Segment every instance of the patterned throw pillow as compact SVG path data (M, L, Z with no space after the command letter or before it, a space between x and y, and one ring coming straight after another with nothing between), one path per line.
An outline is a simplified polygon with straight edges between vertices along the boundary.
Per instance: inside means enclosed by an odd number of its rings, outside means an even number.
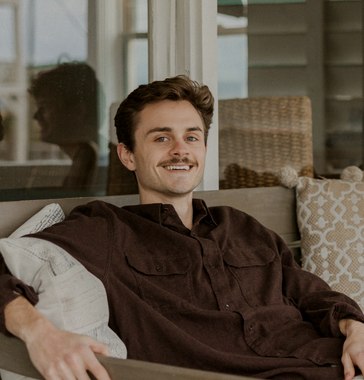
M344 293L354 299L364 311L364 183L338 180L322 180L300 177L296 188L298 224L301 236L302 258L302 268L319 276L329 284L333 290Z

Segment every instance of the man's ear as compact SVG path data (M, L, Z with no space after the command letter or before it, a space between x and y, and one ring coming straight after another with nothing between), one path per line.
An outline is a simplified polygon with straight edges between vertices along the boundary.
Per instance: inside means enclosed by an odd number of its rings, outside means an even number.
M129 151L123 143L119 143L117 147L117 152L120 160L125 167L131 171L135 171L136 169L134 157L133 153Z

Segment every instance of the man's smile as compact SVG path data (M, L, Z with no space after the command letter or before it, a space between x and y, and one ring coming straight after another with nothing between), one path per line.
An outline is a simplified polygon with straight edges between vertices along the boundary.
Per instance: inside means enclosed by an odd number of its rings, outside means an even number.
M185 157L183 158L173 158L169 160L166 160L160 163L159 164L158 166L163 168L169 171L188 171L192 169L194 167L198 167L197 162L189 160L189 159Z
M183 165L185 166L164 166L165 169L170 170L189 170L194 166Z

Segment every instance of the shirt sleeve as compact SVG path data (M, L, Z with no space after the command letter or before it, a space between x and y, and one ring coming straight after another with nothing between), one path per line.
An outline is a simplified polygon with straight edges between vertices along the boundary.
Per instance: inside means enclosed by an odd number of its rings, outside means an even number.
M27 236L46 240L61 247L77 260L89 271L101 280L106 276L110 247L113 231L112 226L114 222L115 214L111 209L100 202L95 201L75 208L65 220L48 228L41 232Z
M5 306L22 294L33 306L38 302L38 297L33 288L28 286L13 276L12 276L5 263L1 254L0 256L0 332L7 335L11 335L7 330L5 326L5 321L4 312Z
M349 297L341 293L333 291L327 283L317 276L302 269L295 261L291 252L281 238L276 235L277 245L281 255L283 278L283 292L285 297L299 309L304 319L313 324L316 328L320 330L324 336L332 336L337 337L342 336L338 323L342 319L349 318L364 322L364 316L360 308L356 302Z

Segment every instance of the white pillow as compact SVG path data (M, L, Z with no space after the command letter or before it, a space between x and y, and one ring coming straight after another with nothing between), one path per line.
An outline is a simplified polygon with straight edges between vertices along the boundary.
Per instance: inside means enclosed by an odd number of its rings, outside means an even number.
M19 236L40 231L65 217L59 205L52 204L46 207L29 220L8 238L0 240L0 251L4 258L5 262L12 274L28 285L33 287L39 296L39 301L35 307L58 328L90 336L99 341L109 345L112 357L126 358L127 352L125 345L121 340L108 326L109 315L106 291L101 281L89 272L75 259L64 250L56 245L41 239L33 238L19 238ZM25 379L25 377L4 370L0 370L2 380L16 380Z
M13 238L23 236L29 234L38 232L44 230L44 229L64 220L65 216L63 211L59 204L53 203L46 206L32 217L29 219L9 236Z

